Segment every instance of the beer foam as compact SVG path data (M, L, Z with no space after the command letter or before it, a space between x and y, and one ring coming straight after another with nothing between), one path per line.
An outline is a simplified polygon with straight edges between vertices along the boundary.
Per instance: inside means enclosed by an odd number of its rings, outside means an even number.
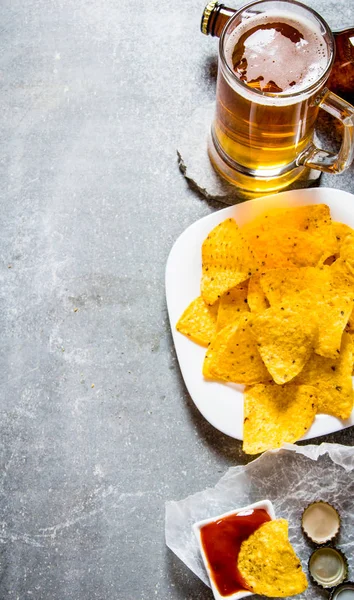
M310 21L297 15L293 16L286 12L270 11L244 19L234 30L227 41L225 49L226 64L234 71L232 57L234 49L241 37L251 29L264 25L269 26L273 23L281 23L295 28L303 36L296 43L274 28L256 30L245 39L243 57L247 60L246 83L258 80L261 91L270 81L275 83L282 91L276 93L280 95L298 92L307 88L317 81L325 71L328 64L329 56L327 45L319 29Z

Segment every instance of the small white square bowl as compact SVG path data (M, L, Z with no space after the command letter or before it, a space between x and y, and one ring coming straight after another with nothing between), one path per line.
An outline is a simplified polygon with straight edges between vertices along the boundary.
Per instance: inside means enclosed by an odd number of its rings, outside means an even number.
M213 580L208 561L201 542L201 529L206 525L232 515L237 515L241 513L244 513L252 509L264 509L273 521L276 518L273 505L270 500L263 500L253 504L227 512L223 514L207 519L198 522L193 525L193 531L196 536L204 564L209 577L210 584L214 595L215 600L239 600L248 596L255 595L249 591L240 591L228 596L224 596L220 594Z

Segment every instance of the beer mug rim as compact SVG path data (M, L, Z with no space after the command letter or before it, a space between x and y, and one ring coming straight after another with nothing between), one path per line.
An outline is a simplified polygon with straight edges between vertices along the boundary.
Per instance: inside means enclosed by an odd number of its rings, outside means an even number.
M321 88L328 78L335 58L335 44L333 34L329 26L322 16L316 11L310 7L296 0L254 0L242 6L229 20L223 30L220 38L219 47L219 55L222 65L232 82L244 89L247 94L258 97L278 99L282 101L288 99L307 97ZM309 13L316 18L324 28L328 37L329 45L328 43L330 53L328 63L324 71L317 81L302 89L291 93L282 93L266 92L252 88L238 78L227 62L225 54L225 46L226 36L236 20L246 11L253 6L265 4L269 4L273 3L289 4L289 11L294 5L299 7Z

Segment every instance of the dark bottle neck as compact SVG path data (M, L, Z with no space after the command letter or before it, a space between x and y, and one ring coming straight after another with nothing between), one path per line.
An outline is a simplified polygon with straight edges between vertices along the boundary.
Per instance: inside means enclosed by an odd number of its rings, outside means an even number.
M235 14L236 10L214 1L211 1L205 8L203 14L201 24L201 31L206 35L210 35L214 37L220 37L221 33L229 19Z
M332 33L334 34L336 49L336 57L328 83L328 87L332 90L343 95L353 103L354 97L354 27Z

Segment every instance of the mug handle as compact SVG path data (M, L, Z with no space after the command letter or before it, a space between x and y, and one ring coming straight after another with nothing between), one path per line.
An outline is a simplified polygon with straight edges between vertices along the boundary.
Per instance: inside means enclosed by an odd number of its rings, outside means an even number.
M336 118L343 124L343 135L341 147L337 154L318 148L312 142L304 152L300 154L297 160L297 164L326 172L336 173L340 173L350 166L354 156L354 107L350 104L332 92L325 88L316 100L317 105Z

